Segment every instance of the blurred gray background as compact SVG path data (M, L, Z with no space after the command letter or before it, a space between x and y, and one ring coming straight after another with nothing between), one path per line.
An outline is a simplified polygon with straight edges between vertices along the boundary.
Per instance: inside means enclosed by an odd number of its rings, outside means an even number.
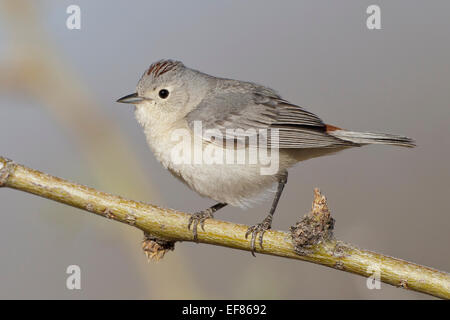
M418 148L406 149L384 146L369 146L299 164L290 171L290 179L277 211L273 227L285 231L310 209L313 187L320 187L327 197L335 219L337 237L358 246L450 272L449 242L450 150L450 1L375 1L381 7L382 30L367 30L366 9L373 1L78 1L0 1L0 154L35 169L130 198L189 212L205 208L214 202L202 198L176 180L155 160L135 119L131 106L115 103L116 99L133 91L143 71L153 62L162 58L180 59L188 66L218 76L258 82L276 89L285 98L319 115L325 122L349 129L388 132L407 135L417 140ZM10 189L0 189L0 298L126 299L255 298L293 299L331 298L384 299L419 299L427 296L382 284L381 290L367 290L365 278L308 263L260 255L255 259L247 252L193 243L181 243L159 263L148 263L140 247L142 233L136 229L63 205ZM227 207L215 215L220 219L249 224L257 224L268 212L270 201L249 210ZM82 267L81 290L66 290L66 267L72 263ZM81 6L81 30L68 30L66 9L71 3Z

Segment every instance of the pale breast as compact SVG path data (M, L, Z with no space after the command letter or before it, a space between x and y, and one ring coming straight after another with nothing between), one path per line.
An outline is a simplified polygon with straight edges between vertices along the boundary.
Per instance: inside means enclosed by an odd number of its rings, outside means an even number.
M260 193L270 188L278 178L278 170L273 174L261 174L261 163L252 163L248 158L244 164L232 163L226 160L226 151L217 145L205 142L199 137L194 137L187 126L179 123L177 125L165 130L153 127L145 130L148 142L156 157L172 174L201 195L217 201L237 206L248 206L252 203L250 199L255 199ZM188 138L182 135L187 132ZM183 139L191 139L189 142Z

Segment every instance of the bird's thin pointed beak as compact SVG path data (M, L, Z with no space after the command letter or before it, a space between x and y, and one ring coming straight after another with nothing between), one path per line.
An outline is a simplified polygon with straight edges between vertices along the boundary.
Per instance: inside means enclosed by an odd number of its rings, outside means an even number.
M137 93L134 93L127 95L117 100L117 102L122 103L134 104L138 104L145 100L143 97L138 96L138 94Z

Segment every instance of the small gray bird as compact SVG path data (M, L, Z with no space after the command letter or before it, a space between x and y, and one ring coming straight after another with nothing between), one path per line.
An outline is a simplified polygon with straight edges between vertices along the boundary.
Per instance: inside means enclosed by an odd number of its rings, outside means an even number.
M259 233L259 245L263 247L263 236L265 231L271 228L273 216L288 176L287 169L298 162L313 158L332 154L345 149L370 144L383 144L414 147L414 141L406 137L389 134L350 131L326 124L316 115L281 98L274 90L254 83L214 77L186 67L180 61L160 60L149 67L142 76L137 86L137 92L121 98L116 102L134 104L136 117L143 128L148 142L156 157L172 174L201 195L216 200L217 204L203 211L192 214L187 227L192 228L194 239L197 240L197 227L199 222L203 230L205 220L212 217L215 212L228 204L241 207L250 205L257 196L277 185L276 193L268 216L260 223L249 228L246 234L246 238L251 234L252 255L255 250L255 242ZM262 150L263 135L272 154L277 155L277 168L270 174L262 174L263 161L237 163L222 160L227 151L245 150L250 154L252 150L258 152ZM186 157L181 162L175 155L180 147L180 140L175 138L187 133L201 141L184 143ZM215 161L192 161L192 154L207 152L216 154ZM258 138L256 148L248 145L254 136ZM275 139L268 133L264 135L264 130L276 132ZM196 124L201 124L202 132L196 132ZM203 133L208 130L213 131L215 135ZM237 133L239 129L241 133L230 136L229 132ZM221 135L224 140L214 139Z

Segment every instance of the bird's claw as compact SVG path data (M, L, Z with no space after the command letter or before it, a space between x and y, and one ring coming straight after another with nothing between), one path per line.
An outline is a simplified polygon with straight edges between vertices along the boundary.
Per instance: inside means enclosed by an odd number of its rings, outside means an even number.
M190 230L192 224L192 229L193 233L194 241L198 242L198 237L197 230L199 222L203 232L204 230L204 221L210 218L213 218L213 214L212 214L211 210L207 209L207 210L201 212L195 213L192 214L189 219L188 225L188 229Z
M263 248L263 237L266 230L271 229L272 217L268 216L260 223L256 225L249 227L245 235L246 240L250 234L252 235L251 242L251 252L254 257L255 255L256 244L256 239L259 233L259 243L261 248Z

